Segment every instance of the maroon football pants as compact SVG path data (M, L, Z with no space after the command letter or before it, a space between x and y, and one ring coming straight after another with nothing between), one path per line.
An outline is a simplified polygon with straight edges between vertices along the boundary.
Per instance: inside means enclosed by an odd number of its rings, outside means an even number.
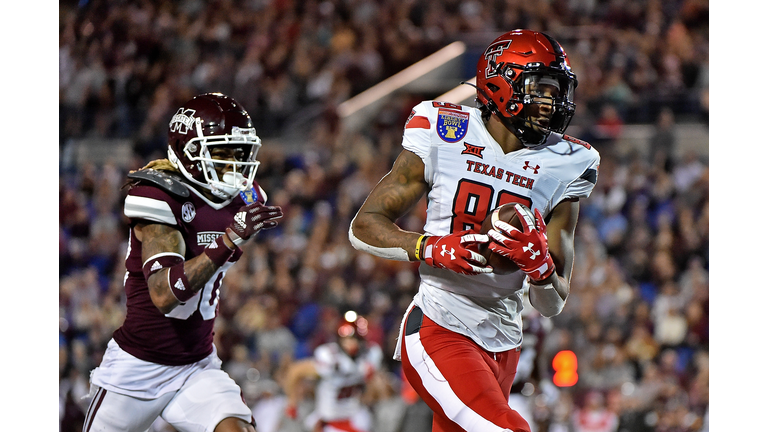
M508 399L520 354L519 349L496 353L487 352L467 337L439 326L420 311L419 307L413 307L406 320L401 341L401 357L404 373L410 384L433 411L433 432L488 432L510 430L516 432L531 432L526 420L509 406Z

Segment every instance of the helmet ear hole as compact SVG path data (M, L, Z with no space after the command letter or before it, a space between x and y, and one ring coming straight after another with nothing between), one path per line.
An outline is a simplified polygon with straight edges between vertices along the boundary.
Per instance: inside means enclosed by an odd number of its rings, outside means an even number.
M490 83L487 83L486 87L493 93L494 93L499 90L500 90L500 88L494 84Z

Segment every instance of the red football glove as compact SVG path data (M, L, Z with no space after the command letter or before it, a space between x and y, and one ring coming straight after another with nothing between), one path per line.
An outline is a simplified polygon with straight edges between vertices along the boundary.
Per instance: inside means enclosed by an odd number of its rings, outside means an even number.
M278 206L267 206L259 202L255 202L248 205L241 207L235 215L232 223L226 230L227 234L233 242L239 247L247 240L263 229L270 229L277 225L277 220L283 216L282 209Z
M423 256L426 263L433 267L447 269L462 274L472 275L482 273L490 273L494 270L487 264L486 259L476 251L476 246L490 241L487 235L479 234L474 234L467 230L443 236L431 236L426 238ZM475 246L473 250L469 249L470 246Z
M488 235L493 241L488 245L491 251L506 257L516 263L520 269L526 273L532 281L536 282L547 278L556 269L548 249L546 230L546 226L539 210L535 209L535 223L524 216L516 204L516 211L523 227L523 232L503 221L496 221L493 229L488 231Z

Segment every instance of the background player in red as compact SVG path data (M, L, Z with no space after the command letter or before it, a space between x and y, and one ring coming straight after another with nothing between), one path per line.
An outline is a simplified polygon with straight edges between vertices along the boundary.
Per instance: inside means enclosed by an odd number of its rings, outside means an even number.
M531 304L546 317L560 313L568 296L574 250L573 240L579 209L579 199L589 196L596 182L600 155L588 143L563 135L576 109L573 100L577 79L560 44L549 35L529 30L516 30L503 34L491 43L479 59L476 78L478 109L437 100L418 103L406 124L402 144L404 148L388 174L374 188L352 222L348 236L354 247L378 256L398 260L420 260L420 289L405 314L395 358L401 358L407 379L434 412L433 431L529 431L529 423L507 405L518 362L522 340L523 289L529 289ZM535 220L523 224L523 232L499 221L487 235L477 234L484 219L492 209L508 202L524 204L535 211ZM426 194L428 201L425 234L403 230L395 223ZM487 242L490 249L513 260L521 271L496 275L476 247Z
M244 402L238 385L223 371L213 343L213 330L222 280L226 272L242 255L241 245L261 230L274 227L282 216L281 208L265 205L266 195L254 180L259 163L256 158L261 142L245 109L232 98L218 93L198 95L183 105L170 120L168 138L168 159L155 160L142 169L129 174L130 186L123 210L131 222L130 242L126 259L125 287L127 310L125 321L114 333L100 364L91 374L92 398L84 424L84 431L146 431L159 416L179 431L255 431L251 410Z
M366 340L368 320L349 310L339 324L337 340L319 346L315 349L313 357L293 364L289 370L286 379L286 391L288 398L287 415L293 418L297 418L297 407L300 397L300 380L305 379L317 380L315 388L315 410L304 420L315 432L364 432L370 430L370 415L366 410L363 399L370 386L375 386L374 376L379 373L383 355L379 344Z

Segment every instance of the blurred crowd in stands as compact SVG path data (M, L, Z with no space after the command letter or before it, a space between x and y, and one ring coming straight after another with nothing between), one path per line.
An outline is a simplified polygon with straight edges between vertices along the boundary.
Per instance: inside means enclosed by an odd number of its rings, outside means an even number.
M581 137L597 147L603 158L594 195L582 202L572 292L563 313L548 321L527 395L536 431L707 431L709 375L708 160L699 153L677 151L674 124L682 120L708 125L708 2L704 0L423 1L401 0L98 1L60 2L60 151L74 138L129 139L134 145L131 159L61 166L59 189L60 404L61 431L75 430L83 415L82 396L88 393L88 378L125 313L122 284L128 227L122 212L125 174L165 155L167 124L175 110L195 94L216 90L231 95L248 109L264 142L257 177L272 203L283 207L285 217L277 229L260 233L246 257L228 272L220 304L215 338L224 367L243 388L262 432L299 430L290 421L279 424L281 383L287 364L311 354L315 346L333 339L338 314L350 308L368 316L371 338L388 353L383 389L370 403L375 432L419 430L403 417L425 415L400 375L398 363L390 359L403 311L418 288L417 264L382 260L353 250L346 235L350 221L372 187L385 173L399 150L404 120L423 95L404 96L389 104L363 132L344 134L334 110L343 101L453 41L480 32L492 35L522 26L551 33L564 44L578 76L576 125ZM552 385L552 358L563 349L573 351L578 359L578 384L562 388ZM655 124L645 151L616 151L625 124ZM305 119L311 119L303 150L293 152L269 143ZM421 232L425 208L423 201L402 224Z

